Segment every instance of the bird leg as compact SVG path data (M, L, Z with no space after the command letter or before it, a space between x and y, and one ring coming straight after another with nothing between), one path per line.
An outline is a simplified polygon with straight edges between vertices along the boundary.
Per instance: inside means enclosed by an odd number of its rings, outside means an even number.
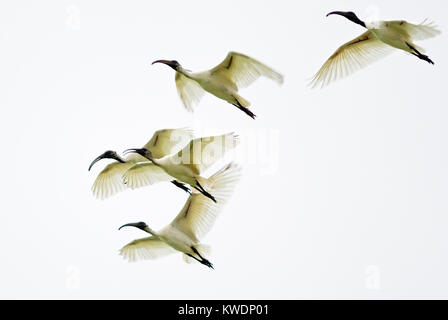
M197 180L196 181L197 187L193 187L205 196L209 198L216 203L217 202L215 198L203 188Z
M176 180L172 180L171 183L172 183L176 186L188 193L191 194L191 190L183 183Z
M406 41L406 43L411 50L416 51L410 53L421 59L428 62L429 63L434 65L434 63L428 56L421 53L414 47L408 43Z
M195 254L196 254L202 259L200 260L189 254L188 255L192 257L201 263L207 266L212 269L214 269L213 264L209 261L201 256L199 252L198 252L196 248L192 247L191 248Z
M202 260L200 260L194 256L188 253L187 254L188 256L194 259L200 263L203 264L212 269L214 269L213 265L206 259Z
M249 108L242 106L238 100L238 99L235 98L236 102L236 104L232 104L235 106L245 113L253 119L255 119L256 115L249 110Z

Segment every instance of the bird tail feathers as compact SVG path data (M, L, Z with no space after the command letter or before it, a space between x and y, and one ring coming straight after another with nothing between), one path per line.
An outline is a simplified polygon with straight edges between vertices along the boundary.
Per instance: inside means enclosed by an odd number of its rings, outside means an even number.
M198 180L208 193L209 193L216 199L218 203L224 202L229 199L235 187L241 176L241 167L237 164L234 161L226 165L213 175L208 178L202 178L198 177Z

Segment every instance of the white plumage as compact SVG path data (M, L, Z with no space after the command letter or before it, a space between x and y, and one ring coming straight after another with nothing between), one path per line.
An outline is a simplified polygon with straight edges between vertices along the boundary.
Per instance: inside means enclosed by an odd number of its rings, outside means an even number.
M186 109L191 112L194 110L194 106L199 102L205 92L209 92L219 98L226 101L235 106L253 118L256 116L248 109L250 103L238 94L239 89L247 87L257 79L262 76L266 77L280 84L284 83L282 75L258 61L243 54L235 52L229 52L226 58L218 66L206 71L197 73L193 73L183 68L177 61L161 60L154 61L153 63L163 63L176 70L175 81L178 93Z
M397 21L381 21L369 23L365 23L358 18L353 12L344 12L337 11L327 14L338 14L368 29L362 35L348 42L337 49L323 65L313 78L310 84L313 87L322 87L327 85L331 82L347 76L381 58L391 53L396 49L402 50L412 54L423 60L433 64L429 57L423 54L424 50L413 43L416 40L422 40L430 38L440 34L440 32L433 23L425 21L417 25L409 23L403 20Z
M123 226L132 226L137 227L151 234L151 237L135 240L126 245L120 250L120 254L128 261L136 261L142 259L154 259L178 251L185 253L184 262L190 262L196 260L209 267L213 267L211 263L205 258L210 250L208 246L201 244L200 240L204 238L211 229L223 207L230 198L241 175L241 168L237 165L232 163L227 165L214 175L207 179L207 187L214 195L217 202L212 201L198 192L193 190L181 211L169 225L157 232L151 229L144 222L127 224Z
M213 199L213 195L206 191L207 180L200 175L218 160L223 157L225 153L234 148L239 142L238 136L232 133L222 135L198 138L193 140L176 154L172 154L163 158L159 159L154 158L150 150L144 149L130 149L125 152L136 152L152 162L150 163L140 163L136 164L124 173L123 178L124 183L128 185L132 188L136 188L155 183L159 181L158 178L163 179L167 179L165 175L161 173L154 176L154 167L158 170L162 169L167 175L180 182L186 183L197 190L201 190L203 194Z
M95 197L99 199L105 199L121 191L125 190L128 186L123 183L123 174L137 163L146 163L154 168L145 171L147 175L151 172L153 176L157 176L157 181L166 181L173 180L164 171L150 163L146 158L136 154L130 154L123 158L113 151L106 151L92 162L89 169L98 161L105 158L113 159L117 161L109 164L99 173L92 187L92 192ZM156 158L160 158L178 151L188 143L193 137L193 133L190 129L184 128L178 129L164 129L156 131L150 140L145 144L144 148L149 149Z

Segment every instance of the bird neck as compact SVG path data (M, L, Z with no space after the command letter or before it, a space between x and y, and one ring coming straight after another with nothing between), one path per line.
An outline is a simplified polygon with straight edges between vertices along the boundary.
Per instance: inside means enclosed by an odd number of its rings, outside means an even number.
M143 228L144 231L154 236L158 237L158 236L157 232L150 228L151 227L145 226L147 227Z
M190 79L192 79L192 72L183 68L182 66L179 66L176 71L177 72L181 74Z
M152 158L150 161L155 165L165 170L164 168L168 165L171 164L172 159L168 156L160 158Z
M384 21L368 21L370 22L365 22L366 28L370 30L375 29L381 29L385 28L386 25Z
M352 17L346 17L346 18L355 23L362 26L362 27L367 28L367 27L364 21L361 20L356 16Z
M115 160L121 163L126 163L127 161L118 155L115 157L114 158Z
M160 166L159 162L155 158L152 158L148 160L151 161L154 165L159 166Z

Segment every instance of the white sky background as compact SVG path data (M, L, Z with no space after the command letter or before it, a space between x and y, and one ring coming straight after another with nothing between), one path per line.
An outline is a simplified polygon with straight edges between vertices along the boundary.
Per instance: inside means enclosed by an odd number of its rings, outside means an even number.
M447 137L447 29L448 9L446 1L422 1L132 1L12 1L0 3L0 130L3 174L0 234L1 251L0 298L173 298L184 299L247 298L448 298L447 219L448 166ZM185 265L180 253L162 259L129 264L117 252L127 242L147 235L138 229L116 230L121 224L145 220L154 230L164 227L179 211L188 196L168 183L119 194L105 201L96 200L89 191L96 176L108 161L104 160L88 172L88 164L102 152L142 146L157 129L190 126L203 136L235 131L241 135L243 141L235 156L247 153L250 146L256 158L238 157L245 171L237 190L204 242L213 245L214 272L199 264ZM433 19L445 34L420 43L435 62L434 66L400 51L322 90L310 90L305 84L337 47L363 33L362 28L339 16L325 17L332 10L352 10L362 18L376 14L383 20L403 19L417 24L425 18ZM148 66L155 59L176 59L186 68L197 72L218 65L230 50L242 52L271 66L286 76L283 87L263 78L240 94L250 101L257 118L255 122L229 104L206 94L193 115L184 110L176 91L173 70L163 65Z

